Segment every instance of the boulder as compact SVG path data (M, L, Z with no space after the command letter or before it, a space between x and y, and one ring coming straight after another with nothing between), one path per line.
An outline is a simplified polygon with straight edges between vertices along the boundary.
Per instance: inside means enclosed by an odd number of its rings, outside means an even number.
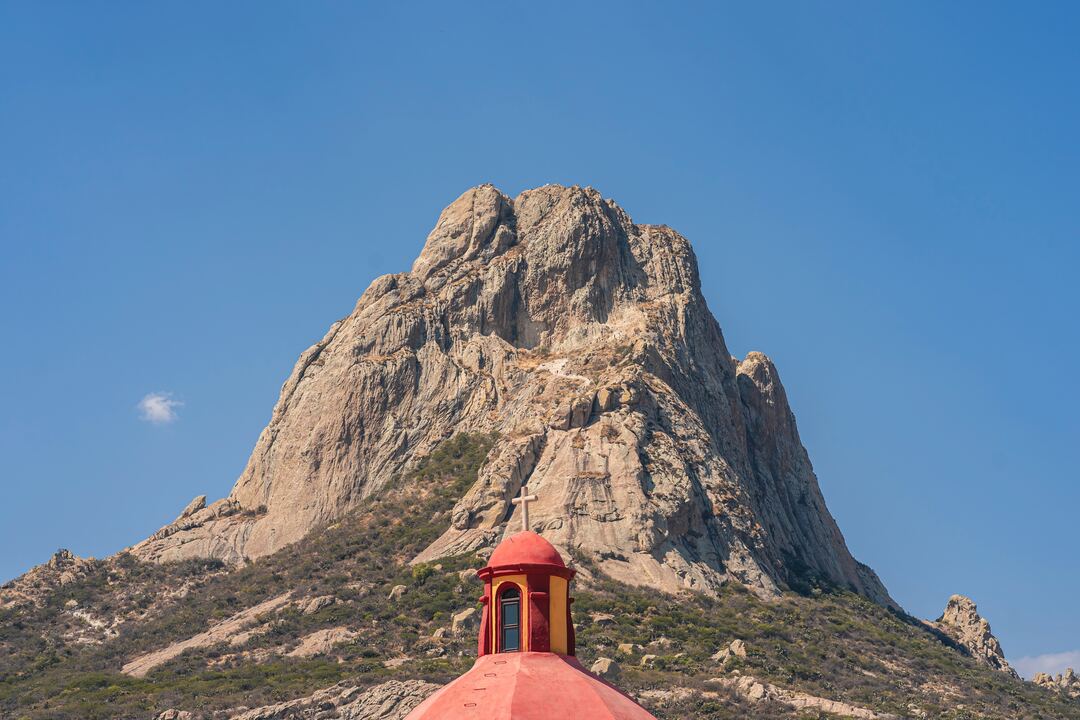
M650 642L647 646L650 650L659 651L664 651L673 647L673 641L666 637L660 637Z
M479 625L479 613L475 607L471 607L452 615L451 633L456 636L460 636L464 634L478 629Z
M769 695L767 687L761 682L750 676L739 677L736 683L737 690L751 701L758 702L765 700Z
M619 676L621 671L621 667L618 662L610 658L600 657L590 666L590 671L600 677L613 683Z
M331 595L305 598L296 602L297 609L304 615L311 615L326 607L328 607L337 603L337 598Z
M712 661L726 662L732 658L745 658L747 655L746 644L740 639L736 639L727 646L721 648L718 652L711 656Z
M336 646L350 641L358 635L345 627L335 627L316 631L303 637L295 648L286 654L290 657L296 657L305 658L328 654Z

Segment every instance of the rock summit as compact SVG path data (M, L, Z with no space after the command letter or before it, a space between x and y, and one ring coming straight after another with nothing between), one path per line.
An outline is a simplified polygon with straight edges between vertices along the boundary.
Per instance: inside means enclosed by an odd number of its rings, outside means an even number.
M421 554L421 560L491 547L520 521L512 500L524 482L540 499L530 507L533 528L561 549L589 557L614 579L669 590L714 590L731 579L767 596L797 584L824 582L849 588L881 604L894 604L874 572L854 559L827 508L775 365L761 352L733 359L701 292L697 263L689 242L668 226L636 224L622 208L593 189L548 185L510 197L489 184L466 191L443 211L409 272L376 278L350 313L300 356L239 480L228 497L209 504L197 497L174 522L132 549L136 556L157 561L209 556L230 562L266 555L349 512L455 433L495 433L499 438L473 486L457 504L441 538Z

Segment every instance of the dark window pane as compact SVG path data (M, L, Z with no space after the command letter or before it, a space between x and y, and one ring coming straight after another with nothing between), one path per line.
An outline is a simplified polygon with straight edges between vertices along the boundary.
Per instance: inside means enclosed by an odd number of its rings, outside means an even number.
M500 651L505 652L521 651L521 606L520 602L521 594L518 588L511 583L500 591L499 614L499 623Z
M503 636L502 649L504 651L517 651L519 648L519 643L520 637L519 628L504 628Z

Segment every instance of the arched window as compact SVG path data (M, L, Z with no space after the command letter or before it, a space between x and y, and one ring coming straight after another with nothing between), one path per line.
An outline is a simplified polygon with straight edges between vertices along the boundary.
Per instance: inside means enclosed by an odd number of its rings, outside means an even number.
M521 650L521 606L520 591L514 585L510 585L500 593L499 606L499 652L515 652Z

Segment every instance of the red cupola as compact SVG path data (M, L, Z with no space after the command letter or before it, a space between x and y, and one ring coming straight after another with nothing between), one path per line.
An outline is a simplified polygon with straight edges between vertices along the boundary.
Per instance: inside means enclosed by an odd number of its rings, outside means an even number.
M492 653L521 651L550 652L571 656L575 654L573 626L570 613L569 582L575 572L567 568L558 552L550 543L534 532L524 531L503 541L493 553L487 566L477 573L484 583L482 622L478 645L478 656Z
M539 535L527 530L504 540L491 555L488 565L477 572L484 583L482 622L479 636L477 661L469 671L428 698L405 718L412 720L655 720L654 716L616 688L586 670L574 656L574 633L570 610L569 583L575 572L567 567L556 549Z
M524 531L508 538L500 544L492 554L486 569L479 571L481 575L488 569L498 569L516 566L532 566L566 571L566 566L557 550L543 537L532 531Z

